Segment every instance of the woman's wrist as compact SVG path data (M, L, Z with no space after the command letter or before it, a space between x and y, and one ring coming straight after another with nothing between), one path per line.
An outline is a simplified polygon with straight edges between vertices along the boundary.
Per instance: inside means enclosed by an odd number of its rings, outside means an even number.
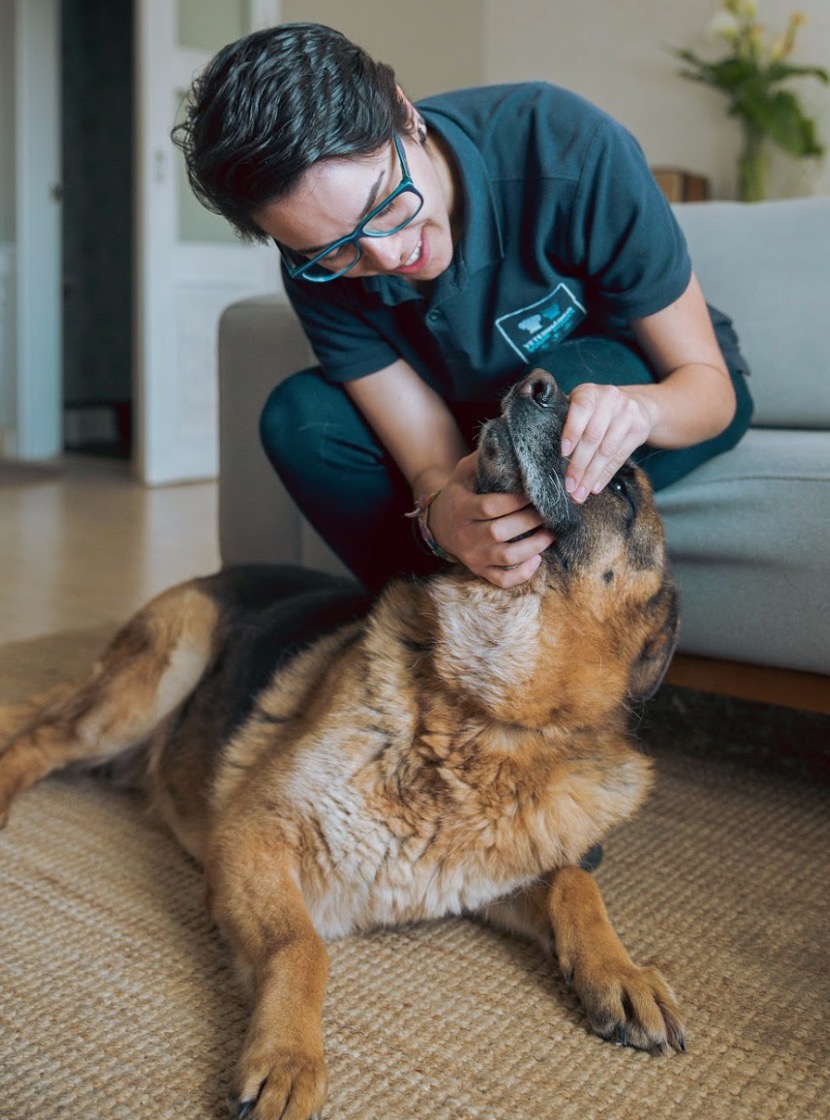
M452 472L452 467L435 466L424 469L410 479L410 483L413 495L413 500L417 501L420 495L429 494L442 489L447 483Z
M433 555L449 563L457 563L457 558L448 553L437 541L432 531L429 520L431 507L442 491L440 487L428 493L422 493L416 496L415 507L405 515L412 519L420 542Z
M728 425L734 412L734 390L727 372L715 366L696 363L678 369L654 385L636 385L623 388L643 406L649 418L650 430L646 441L656 447L672 449L687 447L717 435Z
M663 423L663 401L661 395L663 384L659 382L652 385L642 385L620 386L621 391L636 402L641 412L643 425L646 430L638 433L645 436L641 442L646 443L651 441L655 430Z

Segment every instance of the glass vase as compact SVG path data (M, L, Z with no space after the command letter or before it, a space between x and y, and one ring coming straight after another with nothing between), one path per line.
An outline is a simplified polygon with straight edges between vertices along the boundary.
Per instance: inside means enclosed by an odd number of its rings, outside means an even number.
M754 202L766 199L768 195L768 189L770 162L770 154L765 134L747 123L743 131L743 149L739 159L738 170L738 196L741 201Z

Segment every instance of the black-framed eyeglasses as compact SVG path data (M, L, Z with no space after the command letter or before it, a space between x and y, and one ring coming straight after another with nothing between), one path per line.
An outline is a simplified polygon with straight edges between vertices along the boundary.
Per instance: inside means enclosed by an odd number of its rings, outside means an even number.
M352 233L331 243L310 259L303 259L299 254L275 241L283 260L287 273L292 279L300 278L319 283L331 281L350 271L360 259L363 252L360 242L362 238L380 238L394 235L410 224L423 207L424 197L411 180L402 142L396 133L393 140L401 164L402 178L397 188L365 216Z

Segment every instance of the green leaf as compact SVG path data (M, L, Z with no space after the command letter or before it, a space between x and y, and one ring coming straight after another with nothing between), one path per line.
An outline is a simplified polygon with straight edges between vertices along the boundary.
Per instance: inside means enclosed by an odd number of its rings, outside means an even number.
M761 98L748 99L742 103L741 108L749 121L768 135L775 144L794 157L819 156L824 152L816 138L814 122L804 115L795 96L788 91L779 91Z
M813 77L826 84L830 83L830 72L824 68L812 66L798 66L780 61L770 64L767 73L770 82L778 82L793 77Z
M711 86L728 96L727 114L743 122L744 128L769 137L776 145L794 157L818 156L825 150L817 137L815 122L804 114L799 101L793 93L775 89L780 83L793 78L811 77L830 85L830 71L822 67L793 65L783 58L761 67L757 60L731 55L718 61L708 62L690 50L671 48L671 53L686 65L679 73L684 78Z

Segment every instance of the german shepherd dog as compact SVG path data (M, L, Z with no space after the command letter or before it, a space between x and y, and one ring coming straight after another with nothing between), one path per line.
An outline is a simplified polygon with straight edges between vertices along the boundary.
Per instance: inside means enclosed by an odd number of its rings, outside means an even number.
M321 1017L327 973L326 938L447 915L470 914L536 939L556 954L564 975L580 997L590 1025L601 1037L655 1052L686 1049L676 998L657 969L635 966L611 925L594 878L579 866L582 855L640 807L652 782L651 767L626 732L629 706L656 690L672 654L677 632L677 595L648 481L638 468L626 464L604 490L577 507L565 493L560 438L568 403L550 374L537 369L506 394L500 415L481 428L477 490L526 494L556 537L530 581L504 591L457 565L426 579L396 579L371 603L350 582L295 568L242 567L184 583L156 597L119 632L85 681L0 712L0 825L15 797L51 772L73 763L122 767L136 775L178 840L205 868L209 908L253 993L250 1024L234 1077L230 1108L236 1117L303 1120L320 1115L327 1089Z

